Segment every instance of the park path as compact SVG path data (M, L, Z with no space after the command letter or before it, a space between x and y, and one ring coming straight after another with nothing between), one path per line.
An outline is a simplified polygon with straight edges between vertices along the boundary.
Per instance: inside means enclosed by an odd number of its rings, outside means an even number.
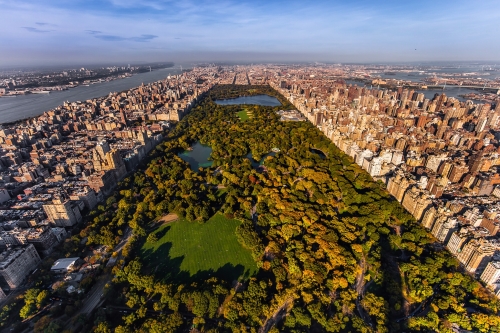
M366 260L363 254L363 256L359 263L361 270L356 279L355 289L358 295L356 299L356 305L358 312L360 316L366 324L373 328L374 327L370 317L365 310L361 304L361 302L363 299L365 291L372 281L365 285L366 264Z
M290 295L283 303L275 312L263 325L259 330L258 333L266 333L286 316L291 307L293 300L294 302L294 297Z

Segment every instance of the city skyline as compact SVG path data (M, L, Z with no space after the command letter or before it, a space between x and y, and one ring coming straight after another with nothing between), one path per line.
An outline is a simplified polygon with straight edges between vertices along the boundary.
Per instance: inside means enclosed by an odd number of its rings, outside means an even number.
M494 43L496 23L500 17L500 5L493 1L482 1L479 5L464 1L442 1L438 3L427 1L416 3L354 1L348 3L318 1L306 5L300 2L230 1L148 1L140 3L128 0L90 1L50 1L42 4L29 0L12 2L2 0L0 17L8 29L0 38L0 44L5 45L0 53L0 63L5 66L66 64L79 62L92 63L115 61L168 61L184 62L207 61L237 61L248 62L271 61L376 62L461 61L495 61L500 50L500 46Z

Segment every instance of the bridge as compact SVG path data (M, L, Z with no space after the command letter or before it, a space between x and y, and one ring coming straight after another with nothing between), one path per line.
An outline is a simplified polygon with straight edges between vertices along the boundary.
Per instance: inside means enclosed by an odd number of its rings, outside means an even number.
M427 85L427 88L442 88L444 89L448 86L448 87L459 88L480 89L483 90L489 89L487 90L500 90L500 87L495 87L489 86L491 87L481 86L476 86L472 85L468 86L461 85Z

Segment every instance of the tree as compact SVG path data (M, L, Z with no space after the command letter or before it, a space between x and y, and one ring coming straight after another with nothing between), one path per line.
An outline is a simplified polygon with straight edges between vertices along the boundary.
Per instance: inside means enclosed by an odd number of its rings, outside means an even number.
M93 332L98 333L112 333L112 331L110 328L108 323L104 321L101 321L95 328Z
M158 237L157 237L156 233L150 233L147 238L147 242L150 243L156 243L158 241Z

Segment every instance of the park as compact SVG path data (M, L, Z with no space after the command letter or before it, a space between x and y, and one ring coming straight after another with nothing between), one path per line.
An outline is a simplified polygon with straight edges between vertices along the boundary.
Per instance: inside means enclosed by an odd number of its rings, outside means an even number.
M250 251L246 249L238 242L235 231L240 222L235 219L228 219L224 215L217 213L205 223L192 222L182 219L161 225L154 233L158 239L154 242L146 241L141 250L142 261L148 264L146 269L154 271L155 275L164 277L164 279L179 282L186 279L198 280L215 276L222 278L231 278L235 280L241 277L246 278L255 274L257 270L257 266L251 255Z

